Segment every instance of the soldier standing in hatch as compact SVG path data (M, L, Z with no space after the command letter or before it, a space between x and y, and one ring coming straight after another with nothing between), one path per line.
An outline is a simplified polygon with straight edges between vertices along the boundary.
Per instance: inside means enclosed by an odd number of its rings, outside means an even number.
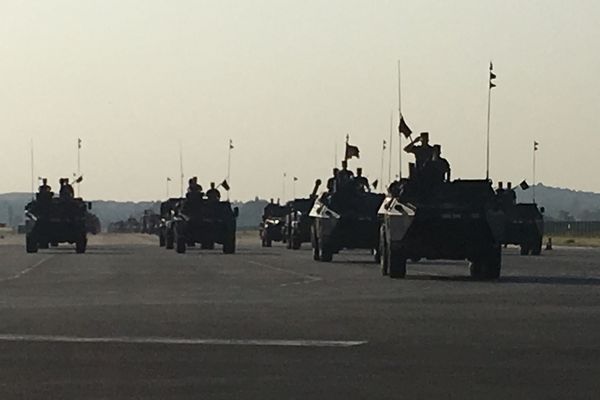
M207 199L210 201L220 201L221 195L218 189L216 189L214 181L210 183L210 188L206 193Z
M356 176L354 179L355 185L358 191L361 192L369 192L371 191L369 183L367 178L362 175L362 168L357 168L357 171Z
M353 172L347 169L347 160L343 160L342 163L342 169L337 173L336 188L338 191L343 190L348 187L348 184L350 184L354 177L354 176Z
M327 189L329 193L334 193L336 190L336 186L337 178L339 171L339 169L338 168L334 168L332 177L328 179L327 184Z
M429 143L429 132L422 132L419 137L407 145L404 149L407 153L411 153L415 155L416 163L416 167L418 171L422 171L426 163L432 159L433 153L433 147ZM421 143L420 145L416 145L417 141Z
M61 187L60 188L59 197L62 199L70 199L74 198L74 190L72 186L70 185L69 180L68 178L61 178L59 181Z

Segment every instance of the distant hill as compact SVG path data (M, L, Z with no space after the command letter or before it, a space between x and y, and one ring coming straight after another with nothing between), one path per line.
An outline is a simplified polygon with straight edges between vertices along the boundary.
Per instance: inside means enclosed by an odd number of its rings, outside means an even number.
M535 188L536 201L540 206L544 206L546 210L546 216L559 220L571 220L600 221L600 193L580 191L565 188L561 188L546 186L542 184L537 184ZM531 202L533 192L532 187L525 191L517 190L517 197L519 201L527 202Z

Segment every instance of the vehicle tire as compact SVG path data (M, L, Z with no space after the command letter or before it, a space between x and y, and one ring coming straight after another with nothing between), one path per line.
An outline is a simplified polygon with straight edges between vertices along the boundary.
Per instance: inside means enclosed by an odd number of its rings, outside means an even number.
M265 241L265 247L272 247L272 240L269 238L268 237Z
M393 279L401 279L406 277L406 257L398 250L392 248L388 248L388 259L389 277Z
M223 254L233 254L235 253L236 243L236 237L235 232L233 233L228 235L226 239L223 244Z
M26 252L29 253L37 253L38 251L38 245L37 241L33 235L31 234L27 234L26 237Z
M174 240L173 231L172 229L168 229L165 233L165 248L170 250L174 248Z
M385 228L382 226L380 229L379 251L380 255L380 260L381 272L383 276L387 276L389 272L389 257L387 248L387 244Z
M186 251L186 240L184 236L175 229L174 233L175 251L180 254L184 254Z
M530 248L529 243L524 243L520 245L520 255L528 255L530 251Z
M537 239L536 239L535 243L531 246L531 254L535 256L537 256L541 255L542 249L542 239L541 237Z
M77 254L81 254L85 253L87 246L87 238L84 234L79 237L75 243L75 249Z
M334 253L330 244L328 241L323 240L321 241L320 250L320 261L325 262L331 262L333 258Z
M165 238L162 232L158 234L159 240L159 247L164 247L165 245Z
M301 247L301 243L300 239L296 236L292 236L291 241L291 248L294 250L299 250Z
M471 260L469 267L470 274L471 278L477 280L481 280L482 278L482 266L480 261L478 260Z
M283 241L286 243L286 249L292 249L292 241L293 241L292 237L288 236L287 236L286 240Z
M320 257L319 242L315 229L314 225L312 225L311 228L311 243L313 250L313 260L318 261L320 261Z
M495 280L500 277L501 269L501 249L499 245L494 245L487 253L482 261L482 271L481 275L482 279L487 280Z

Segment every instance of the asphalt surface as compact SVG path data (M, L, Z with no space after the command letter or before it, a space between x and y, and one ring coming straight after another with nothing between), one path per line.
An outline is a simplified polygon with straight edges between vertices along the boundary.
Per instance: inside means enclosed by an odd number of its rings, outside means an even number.
M241 240L235 255L192 248L185 256L159 248L154 238L140 235L94 236L87 253L79 256L68 246L27 255L19 244L0 244L0 399L488 399L600 399L600 249L556 249L539 257L521 257L512 248L504 252L503 277L499 282L477 282L469 279L466 263L421 262L409 265L407 280L392 280L381 276L370 255L360 251L339 253L329 265L312 261L310 250L291 251L279 246L263 249L255 236Z

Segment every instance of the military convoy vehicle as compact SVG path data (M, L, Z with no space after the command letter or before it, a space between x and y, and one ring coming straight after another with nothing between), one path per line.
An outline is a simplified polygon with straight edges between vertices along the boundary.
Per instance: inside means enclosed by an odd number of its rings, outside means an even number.
M273 241L278 242L286 242L287 240L285 223L287 214L289 213L289 208L285 205L276 204L272 202L265 206L262 218L262 221L259 227L259 236L261 240L262 247L271 247Z
M38 195L37 199L32 201L25 206L26 221L25 225L26 237L26 253L35 253L41 248L47 248L51 245L56 246L60 243L66 243L75 244L76 253L85 253L87 245L87 227L86 222L87 212L91 207L91 203L86 203L80 198L70 198L46 197L42 197Z
M501 266L501 244L504 232L504 212L497 196L488 180L458 180L438 183L432 186L425 185L412 177L394 183L390 188L391 193L378 212L382 220L380 231L380 248L382 273L393 278L405 278L408 260L431 259L470 260L470 275L477 279L495 279L500 276Z
M157 234L160 226L160 219L161 221L160 215L155 213L154 211L149 209L150 210L145 210L140 222L142 227L140 229L141 233L152 234Z
M311 232L312 220L309 214L316 200L318 190L322 182L320 179L315 181L315 185L311 194L308 198L298 198L290 201L286 204L288 211L285 221L285 233L287 240L287 248L296 250L301 248L302 243L311 242Z
M203 198L202 193L189 193L186 198L178 202L170 221L170 233L166 235L166 245L173 244L177 253L185 253L187 246L191 246L197 243L201 244L202 248L211 249L217 243L222 245L223 254L234 254L236 247L236 220L238 216L238 207L232 208L231 203L227 201L210 200Z
M379 236L379 222L377 212L385 196L381 194L340 190L334 193L325 193L315 201L309 215L312 219L311 241L313 250L313 258L318 261L329 262L333 260L333 255L343 249L369 249L374 251L376 260L378 260Z
M539 208L535 203L519 203L505 207L506 219L505 233L502 244L511 244L520 246L520 255L540 255L542 250L543 233L544 233L543 207Z
M173 223L175 214L180 203L186 199L182 198L170 198L160 204L160 220L157 232L159 239L159 246L168 249L174 249L174 242Z

